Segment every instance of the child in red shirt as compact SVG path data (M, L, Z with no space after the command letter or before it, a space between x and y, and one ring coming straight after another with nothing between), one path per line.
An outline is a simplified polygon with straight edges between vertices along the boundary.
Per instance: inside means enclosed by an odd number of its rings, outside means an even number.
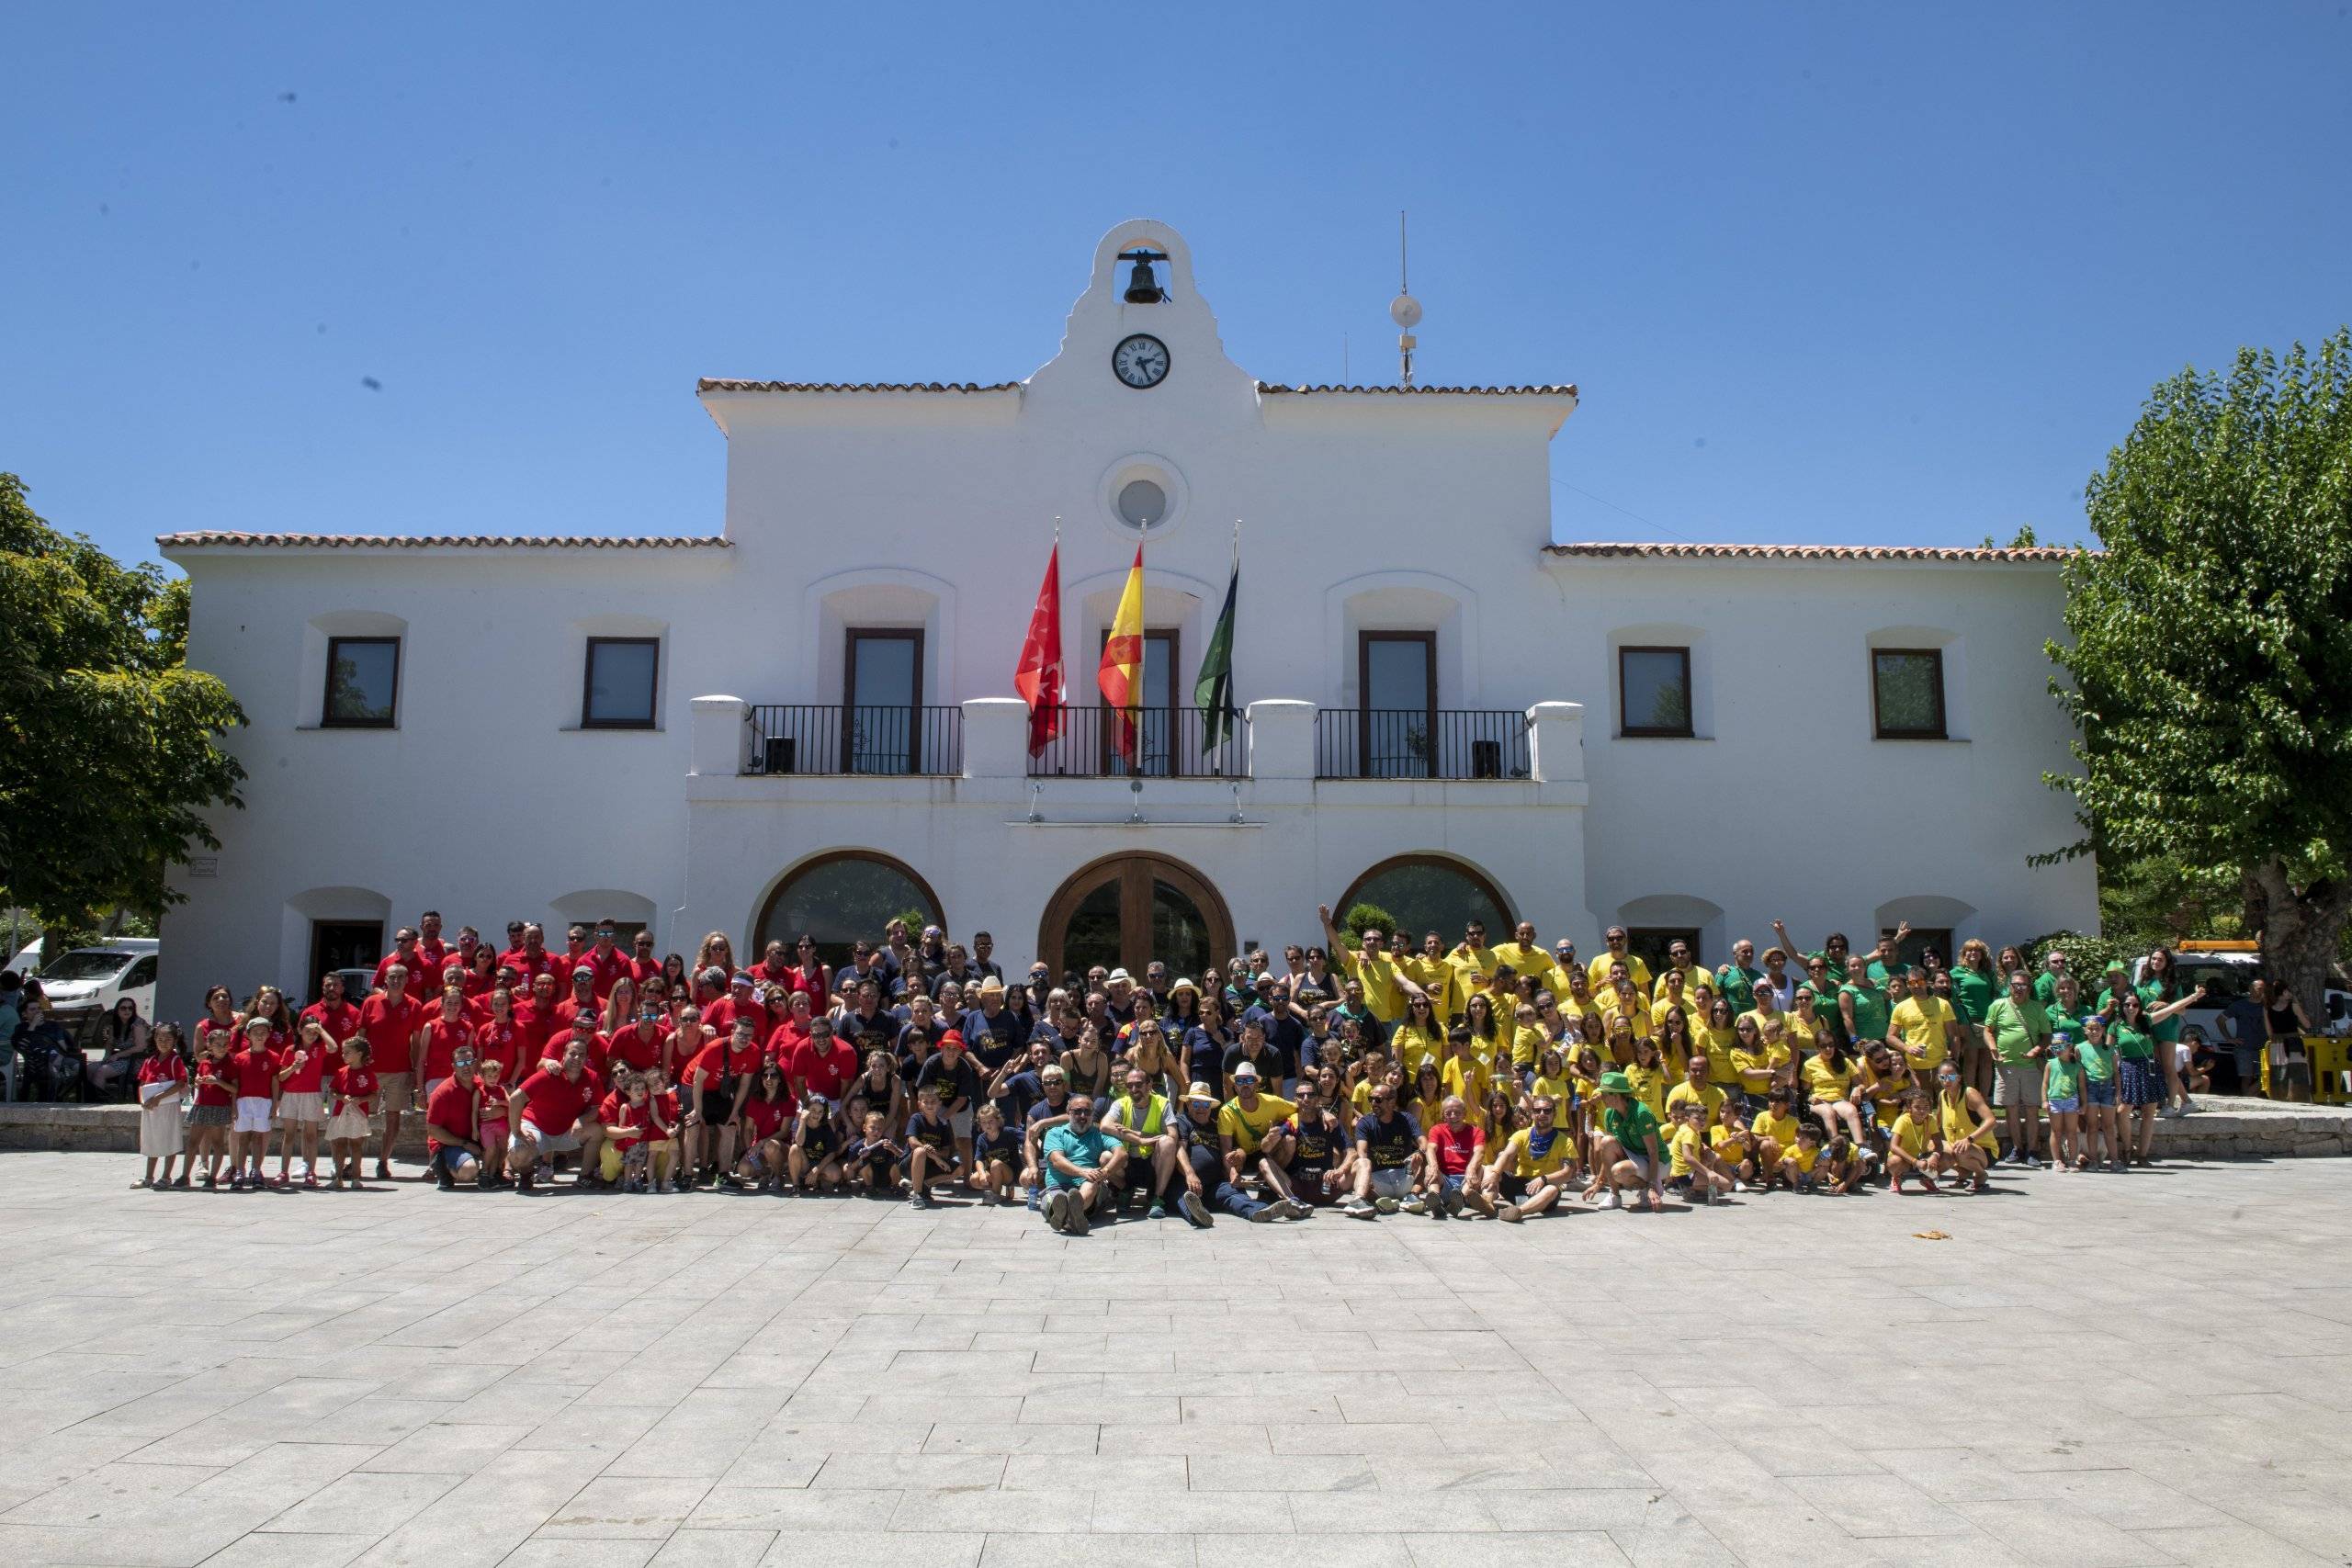
M503 1181L504 1158L510 1136L509 1090L504 1080L504 1064L499 1056L484 1054L477 1064L477 1076L480 1096L478 1138L483 1148L482 1166L492 1187Z
M326 1127L334 1168L332 1190L342 1190L347 1175L352 1190L366 1190L361 1181L361 1162L379 1088L378 1076L370 1066L371 1052L366 1034L358 1034L343 1043L344 1066L333 1075L334 1110Z
M246 1020L243 1029L243 1045L229 1061L235 1086L235 1119L232 1124L231 1190L266 1186L263 1166L277 1089L277 1058L270 1042L275 1027L271 1020L257 1013Z
M323 1120L324 1075L333 1068L337 1055L331 1035L320 1019L306 1015L300 1021L300 1038L277 1055L278 1070L277 1074L281 1164L278 1186L290 1185L290 1169L295 1142L301 1142L306 1170L304 1185L317 1189L316 1161Z
M231 1061L233 1032L224 1028L199 1031L200 1049L193 1070L194 1106L188 1121L194 1138L190 1157L205 1161L203 1185L208 1189L216 1188L221 1158L228 1154L231 1130L233 1124L236 1086Z
M141 1063L137 1075L138 1093L141 1108L140 1132L141 1152L145 1160L145 1175L138 1185L150 1188L173 1187L172 1168L175 1156L182 1156L186 1140L182 1125L181 1097L189 1078L188 1069L181 1055L181 1038L176 1025L164 1021L156 1024L151 1033L151 1055ZM184 1158L176 1187L187 1188L189 1180L189 1160Z

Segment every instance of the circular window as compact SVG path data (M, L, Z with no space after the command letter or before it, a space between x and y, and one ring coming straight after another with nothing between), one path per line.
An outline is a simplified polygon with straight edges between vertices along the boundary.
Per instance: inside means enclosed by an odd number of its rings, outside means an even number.
M1166 516L1166 492L1159 484L1148 479L1136 479L1127 482L1118 492L1117 508L1120 515L1128 525L1140 530L1148 530Z
M1102 472L1097 496L1102 525L1131 543L1140 536L1159 537L1182 524L1189 496L1183 476L1164 457L1139 451L1116 460Z

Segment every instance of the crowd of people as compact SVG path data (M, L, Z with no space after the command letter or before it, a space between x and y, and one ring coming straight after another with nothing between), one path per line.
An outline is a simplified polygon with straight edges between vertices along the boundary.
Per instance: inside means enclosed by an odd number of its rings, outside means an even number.
M361 997L331 972L299 1012L270 985L243 1000L215 985L192 1028L156 1024L136 1075L145 1186L252 1190L386 1182L408 1118L421 1115L429 1178L445 1189L734 1190L1029 1206L1065 1235L1124 1215L1295 1224L1318 1213L1523 1221L1577 1201L1613 1208L1713 1202L1731 1193L1982 1190L2001 1166L2120 1171L2151 1162L2158 1118L2187 1114L2204 1082L2179 1017L2205 993L2179 986L2171 952L2084 980L2055 949L2037 967L1976 940L1904 962L1907 927L1857 953L1841 932L1807 950L1778 922L1763 953L1745 939L1712 971L1675 942L1655 976L1618 926L1589 962L1522 922L1501 942L1473 922L1453 942L1432 931L1414 953L1378 928L1342 933L1325 908L1321 942L1242 955L1193 978L1163 964L1006 978L985 931L965 945L897 921L831 966L809 935L740 964L723 932L707 936L691 962L606 920L571 928L557 952L536 923L512 921L502 951L467 926L447 943L437 912L401 931ZM2290 1003L2266 1015L2284 1032L2310 1026Z

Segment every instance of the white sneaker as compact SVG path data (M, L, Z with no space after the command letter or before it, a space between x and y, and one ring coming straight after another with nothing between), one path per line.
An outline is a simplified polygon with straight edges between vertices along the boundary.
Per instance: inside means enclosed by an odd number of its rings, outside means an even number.
M1623 1206L1621 1191L1612 1187L1608 1191L1603 1201L1602 1207L1609 1210L1622 1210Z

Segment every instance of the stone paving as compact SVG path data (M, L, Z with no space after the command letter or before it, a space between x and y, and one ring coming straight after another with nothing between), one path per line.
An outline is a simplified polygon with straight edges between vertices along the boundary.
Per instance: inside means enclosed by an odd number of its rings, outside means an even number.
M125 1156L0 1156L9 1202L0 1223L0 1563L582 1568L1047 1564L1429 1568L1453 1564L2287 1564L2352 1561L2352 1168L2338 1162L2175 1167L2120 1177L2024 1174L1985 1198L1769 1197L1714 1213L1580 1213L1520 1227L1409 1218L1267 1226L1133 1223L1064 1240L1028 1213L729 1196L440 1195L413 1183L367 1194L146 1194Z

